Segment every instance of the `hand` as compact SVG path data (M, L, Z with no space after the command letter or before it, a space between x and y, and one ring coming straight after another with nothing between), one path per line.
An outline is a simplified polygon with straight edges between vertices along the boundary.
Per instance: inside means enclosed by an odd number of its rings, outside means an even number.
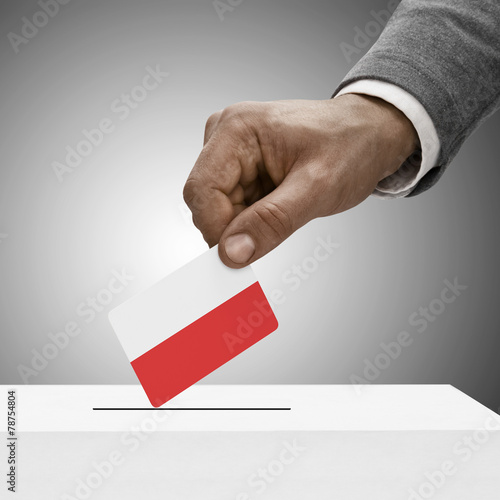
M228 267L241 268L267 254L303 225L315 218L339 213L357 205L371 194L379 181L395 172L416 148L418 137L410 121L397 108L378 98L355 94L346 94L337 98L321 101L294 100L262 103L250 102L235 104L211 116L206 124L204 146L184 188L184 199L192 212L194 223L210 246L219 245L219 257Z

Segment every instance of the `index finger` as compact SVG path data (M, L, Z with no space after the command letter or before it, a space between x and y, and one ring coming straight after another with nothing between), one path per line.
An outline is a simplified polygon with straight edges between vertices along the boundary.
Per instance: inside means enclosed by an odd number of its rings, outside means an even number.
M185 184L183 193L185 201L193 215L193 222L202 233L205 240L210 246L216 245L225 229L234 217L242 210L244 202L243 197L243 191L239 183L241 172L241 167L235 155L225 147L221 146L219 142L209 141L202 150Z

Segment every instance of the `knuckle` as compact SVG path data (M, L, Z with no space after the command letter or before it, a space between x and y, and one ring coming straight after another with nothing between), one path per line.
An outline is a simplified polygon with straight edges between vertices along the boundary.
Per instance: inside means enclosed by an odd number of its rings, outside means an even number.
M221 121L225 124L232 127L236 126L243 125L258 111L259 103L247 101L236 103L231 105L222 110L220 117Z
M216 112L215 112L209 116L208 121L207 119L207 124L214 125L218 122L222 114L222 111L220 110Z
M196 180L190 177L186 182L183 189L183 198L185 202L188 206L192 206L194 200L196 196L197 189L196 188L196 184L197 184Z
M222 111L218 111L209 116L209 117L206 122L205 129L205 134L207 135L216 125L219 121L221 117L222 113Z
M194 218L201 216L205 210L209 208L213 199L217 192L216 188L212 187L205 181L191 176L186 182L183 191L183 197L186 204L193 214Z

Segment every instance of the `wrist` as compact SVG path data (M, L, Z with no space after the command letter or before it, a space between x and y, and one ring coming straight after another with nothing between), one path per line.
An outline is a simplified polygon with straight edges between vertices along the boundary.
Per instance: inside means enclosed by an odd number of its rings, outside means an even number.
M378 164L377 176L379 181L396 172L409 156L419 148L419 137L412 123L404 113L390 103L380 98L363 94L343 94L335 99L349 99L349 105L355 113L360 115L373 135L377 145L383 150L386 161L380 163L376 162L374 166Z

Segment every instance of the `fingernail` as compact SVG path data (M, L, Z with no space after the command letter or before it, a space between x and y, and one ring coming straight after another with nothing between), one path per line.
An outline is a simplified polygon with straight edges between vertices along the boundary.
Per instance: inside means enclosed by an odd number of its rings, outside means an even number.
M236 234L228 237L225 244L225 250L228 257L231 261L237 264L243 264L251 258L255 252L255 244L252 238L246 234Z

